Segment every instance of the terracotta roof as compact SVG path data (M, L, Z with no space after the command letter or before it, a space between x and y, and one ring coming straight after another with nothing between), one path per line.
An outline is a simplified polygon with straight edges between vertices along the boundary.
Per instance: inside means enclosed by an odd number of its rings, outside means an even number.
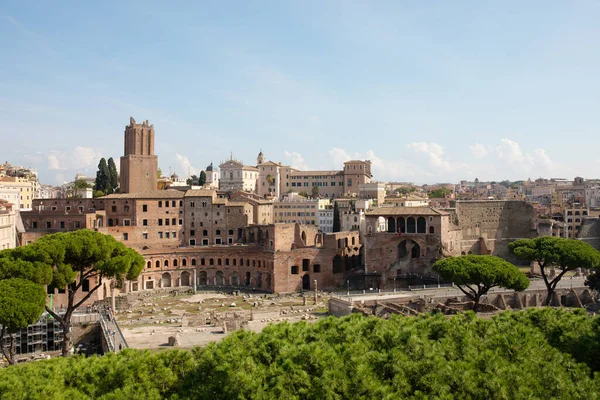
M211 197L215 195L216 195L216 191L211 189L194 189L192 190L187 190L185 193L185 197Z
M234 201L229 201L227 204L227 206L244 206L248 204L249 203L244 202Z
M449 215L449 213L444 211L439 210L431 207L379 207L368 210L365 215L379 215L383 216L388 215L400 216L404 215L421 216Z
M165 198L169 199L184 198L184 192L176 190L152 190L148 191L133 193L125 193L113 194L101 197L100 199L165 199Z

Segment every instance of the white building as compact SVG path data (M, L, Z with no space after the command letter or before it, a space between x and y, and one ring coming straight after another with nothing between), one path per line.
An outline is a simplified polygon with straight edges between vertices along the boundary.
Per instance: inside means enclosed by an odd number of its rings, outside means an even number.
M0 200L0 250L8 249L16 247L16 229L17 217L18 217L16 205L9 203L8 201Z
M255 192L259 173L259 170L255 167L245 165L241 162L230 157L230 159L220 164L219 168L221 170L219 182L219 189L226 191L238 191Z
M12 203L15 207L15 209L20 209L21 200L21 192L20 188L4 186L5 185L0 184L0 201L5 199L8 203Z
M209 188L219 189L219 170L213 167L213 163L211 161L211 163L208 167L207 165L205 173L206 175L206 180L205 185Z

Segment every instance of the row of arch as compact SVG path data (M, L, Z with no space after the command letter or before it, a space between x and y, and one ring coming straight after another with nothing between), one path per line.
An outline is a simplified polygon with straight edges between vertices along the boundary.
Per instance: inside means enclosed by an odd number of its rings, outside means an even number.
M391 233L395 233L399 232L404 233L423 233L423 234L428 232L426 219L423 217L413 218L415 217L409 217L405 219L404 217L398 217L397 219L393 217L387 217L387 232ZM433 226L429 226L429 233L432 234L436 231Z
M271 273L255 272L254 275L249 271L241 274L236 271L227 274L223 271L217 270L214 274L210 274L206 271L198 271L197 276L196 285L201 286L236 286L234 287L244 286L269 289L271 288ZM187 271L183 271L180 275L179 282L178 282L174 282L172 273L168 272L164 272L160 277L160 282L159 287L164 288L170 288L176 286L176 283L180 286L192 286L191 273Z
M203 266L207 265L212 266L214 265L219 266L223 265L226 266L236 266L257 267L272 267L272 262L258 259L231 258L210 257L212 258L200 258L198 263L197 259L193 258L191 260L191 266L195 266L199 265ZM167 259L162 260L154 260L154 267L158 268L165 267L188 267L188 260L185 258L181 259L181 264L177 258L171 260ZM153 266L152 261L147 261L146 266L149 270Z

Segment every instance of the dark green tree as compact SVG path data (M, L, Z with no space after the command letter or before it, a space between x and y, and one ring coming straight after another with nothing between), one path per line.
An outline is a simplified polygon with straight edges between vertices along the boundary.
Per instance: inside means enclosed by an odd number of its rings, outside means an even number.
M76 189L84 189L92 187L84 180L82 179L78 179L80 180L76 180L73 184L73 188Z
M529 285L529 281L525 275L515 266L509 262L495 256L485 255L465 255L467 256L450 257L439 260L433 264L433 270L439 274L442 279L452 281L468 298L474 302L474 310L478 311L481 296L487 294L490 289L494 287L501 287L518 291L525 290Z
M108 195L110 186L110 173L107 162L105 158L101 158L101 159L98 165L98 170L96 176L95 184L94 186L94 190L103 192Z
M315 200L319 195L319 187L317 186L313 186L311 193L312 193L312 196Z
M110 194L114 193L118 190L119 186L119 177L114 159L111 156L108 161L109 179L110 184L109 191L110 192L106 194Z
M588 275L585 281L585 285L589 287L591 289L597 292L600 291L600 273L597 271Z
M334 202L333 217L333 232L340 232L341 228L341 223L339 207L337 202Z
M440 189L433 190L428 194L429 198L444 198L452 193L452 191L446 188L438 188Z
M198 184L198 176L196 175L192 175L191 177L186 180L186 184L189 186L196 185Z
M62 325L64 332L64 338L62 352L63 356L68 356L71 345L71 318L74 311L78 308L98 289L103 285L105 280L114 280L117 287L122 285L124 279L131 280L137 278L144 266L144 258L134 250L129 248L109 235L105 235L91 230L84 229L71 232L59 233L44 236L32 244L36 252L41 254L46 264L52 267L52 280L50 284L50 288L65 289L67 296L66 309L64 314L58 314L48 307L45 309ZM86 294L81 290L84 285L89 286L89 290Z
M600 253L587 243L577 240L555 237L541 237L533 239L522 239L509 243L508 247L511 252L521 259L538 264L542 276L547 289L547 296L544 304L549 305L556 287L559 282L566 273L581 268L596 269L600 267ZM549 272L554 268L561 271L554 276Z
M198 180L198 184L199 186L203 186L206 182L206 175L205 171L201 171Z
M15 356L15 348L14 333L36 322L42 314L45 308L46 298L46 292L43 286L28 280L20 278L13 278L0 281L0 341L2 341L2 353L11 365L16 363ZM7 332L9 336L9 342L8 347L4 341L4 337Z
M46 296L44 285L50 283L52 275L52 269L43 263L41 257L25 247L1 251L0 253L0 341L2 352L10 364L15 363L15 354L14 335L15 331L26 327L36 321L44 311ZM8 347L3 339L6 332L9 336L9 342Z

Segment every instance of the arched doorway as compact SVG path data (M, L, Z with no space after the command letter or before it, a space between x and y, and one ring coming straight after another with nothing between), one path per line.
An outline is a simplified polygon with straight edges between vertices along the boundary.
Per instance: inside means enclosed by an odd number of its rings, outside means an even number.
M407 242L405 241L403 241L397 245L397 259L403 259L407 257L408 256L407 245L406 247Z
M429 232L430 234L434 234L435 233L434 226L429 226Z
M256 275L256 287L261 288L262 286L262 273L260 272L259 271Z
M397 221L398 226L397 231L402 233L406 233L406 222L404 218L405 217L399 217Z
M309 290L311 289L310 280L310 276L307 274L303 276L302 281L302 289L305 290Z
M266 273L265 276L265 288L269 290L271 289L271 275L268 273Z
M396 233L396 222L395 218L391 217L389 217L387 218L388 226L387 232L390 233Z
M180 286L190 286L190 273L186 271L185 271L181 273L180 281L181 280Z
M163 273L161 279L161 285L163 288L167 288L171 287L171 275L168 273Z
M225 284L225 280L223 271L217 271L216 274L215 278L215 282L217 286L224 286Z
M251 282L251 274L250 272L246 272L245 277L245 286L250 286Z
M426 221L424 217L418 217L417 222L417 233L427 233L426 225Z
M207 272L205 271L199 271L197 275L198 277L198 285L207 285Z
M416 233L416 222L414 218L415 217L409 217L408 216L407 221L406 233Z
M239 280L238 273L234 271L231 276L231 285L234 286L239 286Z
M420 258L421 254L421 250L419 244L415 242L413 242L413 246L411 252L411 258Z

